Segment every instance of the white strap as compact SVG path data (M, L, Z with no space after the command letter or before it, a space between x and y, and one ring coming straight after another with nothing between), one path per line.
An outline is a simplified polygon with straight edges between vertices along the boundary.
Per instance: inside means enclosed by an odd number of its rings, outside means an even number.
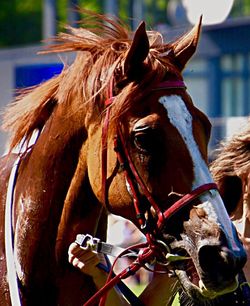
M13 166L10 176L8 186L6 199L5 216L5 250L6 256L7 274L9 286L11 303L12 306L21 306L21 302L19 292L18 283L15 265L14 252L13 246L14 244L13 240L12 221L12 210L14 190L16 176L20 160L19 155Z

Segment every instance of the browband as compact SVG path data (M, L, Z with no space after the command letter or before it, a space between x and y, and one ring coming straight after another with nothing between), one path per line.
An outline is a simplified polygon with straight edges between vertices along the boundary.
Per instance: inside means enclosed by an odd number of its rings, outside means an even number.
M169 81L165 81L161 82L154 87L153 90L165 89L178 88L176 89L181 88L187 89L186 88L186 86L183 80L167 80Z

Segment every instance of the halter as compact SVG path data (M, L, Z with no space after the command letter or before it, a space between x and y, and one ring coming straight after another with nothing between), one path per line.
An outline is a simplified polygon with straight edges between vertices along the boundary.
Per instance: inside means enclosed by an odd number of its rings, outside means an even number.
M118 161L124 173L126 181L133 199L133 203L137 220L140 226L141 231L143 232L146 238L148 247L139 255L137 260L133 263L125 270L113 278L108 277L106 285L102 288L86 303L83 305L88 306L93 305L101 296L105 296L101 300L100 304L104 306L106 292L121 280L133 274L147 263L156 258L162 257L162 245L165 245L165 253L168 248L163 241L157 240L157 237L161 236L161 229L165 226L168 219L175 214L182 208L185 207L203 194L213 189L217 189L217 185L214 183L210 183L202 185L185 195L172 205L171 207L164 211L161 210L159 206L150 193L134 165L125 143L125 141L120 124L118 122L118 129L117 134L114 140L114 148L116 152ZM108 129L110 114L110 108L107 107L102 130L102 197L104 205L107 206L108 200L107 171L107 143ZM140 208L140 199L142 195L147 199L147 201L157 214L157 220L156 227L151 228L146 219L144 214ZM153 90L170 89L186 89L185 83L181 80L177 80L175 81L165 81L158 84ZM109 97L105 102L105 106L110 106L114 100L113 93L113 79L110 83L108 95Z

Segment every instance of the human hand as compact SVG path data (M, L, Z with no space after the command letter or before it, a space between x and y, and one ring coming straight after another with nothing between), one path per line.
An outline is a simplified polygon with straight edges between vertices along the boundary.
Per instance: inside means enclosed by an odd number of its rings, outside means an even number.
M106 262L103 254L98 254L90 250L85 250L80 247L76 242L73 242L70 246L68 250L68 257L69 263L70 263L75 267L79 269L84 273L89 275L93 277L99 274L99 268L96 266L100 263L106 264Z

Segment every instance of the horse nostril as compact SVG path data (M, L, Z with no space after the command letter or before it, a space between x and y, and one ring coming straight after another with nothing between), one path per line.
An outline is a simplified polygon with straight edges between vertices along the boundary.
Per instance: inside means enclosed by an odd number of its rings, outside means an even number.
M219 255L218 248L214 246L209 245L205 245L200 248L198 254L200 266L203 271L206 271L211 269L219 257Z
M234 275L235 273L235 261L233 256L230 251L230 250L225 247L222 247L218 245L203 245L199 250L198 254L200 266L203 272L211 274L216 274L221 273L229 275Z

